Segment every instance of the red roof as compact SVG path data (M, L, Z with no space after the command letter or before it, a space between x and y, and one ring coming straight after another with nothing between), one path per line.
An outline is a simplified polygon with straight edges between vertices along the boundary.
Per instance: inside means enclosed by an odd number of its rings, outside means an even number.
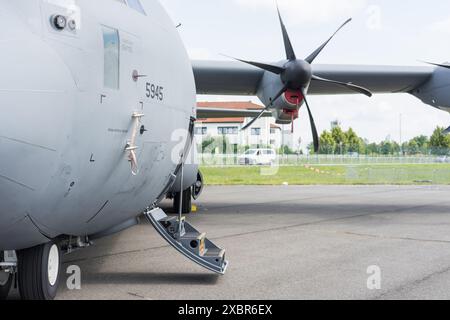
M213 118L209 119L198 119L197 122L200 123L237 123L242 124L245 122L245 118Z
M200 102L197 104L198 108L210 108L225 109L248 110L262 110L264 107L253 103L249 101L247 102ZM207 123L239 123L241 124L245 122L245 118L241 118L224 118L202 119L198 119L198 122Z

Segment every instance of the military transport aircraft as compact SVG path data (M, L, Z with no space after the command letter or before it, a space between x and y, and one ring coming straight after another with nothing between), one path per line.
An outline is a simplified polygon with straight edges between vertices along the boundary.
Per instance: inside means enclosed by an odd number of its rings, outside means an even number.
M248 61L190 61L175 25L157 0L0 0L0 162L0 297L6 298L15 276L22 299L54 299L59 282L62 255L92 245L93 241L136 225L143 213L164 239L183 255L211 271L223 274L227 266L225 252L207 239L181 216L167 216L157 205L167 197L173 197L180 214L189 211L191 198L200 196L203 178L195 165L184 165L192 144L194 123L197 118L241 116L258 118L272 116L281 124L288 124L298 117L299 108L303 105L307 107L313 130L314 146L318 149L318 136L306 94L333 94L356 93L360 94L408 92L431 106L450 112L450 68L447 64L419 67L317 65L313 63L331 38L305 59L298 58L281 17L279 15L286 54L280 61L268 63ZM261 111L196 109L196 94L257 95L267 108Z

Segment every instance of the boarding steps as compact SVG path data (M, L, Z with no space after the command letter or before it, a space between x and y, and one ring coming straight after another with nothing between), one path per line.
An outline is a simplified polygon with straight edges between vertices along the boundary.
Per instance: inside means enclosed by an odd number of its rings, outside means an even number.
M178 216L167 216L163 210L157 207L156 203L150 208L145 211L144 215L162 237L173 247L183 255L197 264L213 272L224 275L229 264L225 257L225 251L217 246L206 238L206 234L198 231L190 224L186 220L182 213L183 204L184 168L185 162L193 141L195 119L191 118L189 130L190 136L186 143L185 149L180 153L180 164L174 177L181 173L180 189L181 191ZM136 115L133 117L138 117L141 115Z
M159 208L155 208L144 212L144 215L155 228L160 235L174 248L186 257L199 265L213 272L224 275L228 266L228 262L225 258L225 250L218 247L206 238L206 234L198 232L193 226L186 221L185 217L175 216L167 216L163 210Z

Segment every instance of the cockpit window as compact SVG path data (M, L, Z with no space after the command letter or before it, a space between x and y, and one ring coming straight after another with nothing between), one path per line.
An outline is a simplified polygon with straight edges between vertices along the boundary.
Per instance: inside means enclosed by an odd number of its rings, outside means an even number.
M127 0L129 7L145 15L146 15L146 13L140 1L141 0Z
M104 87L112 89L119 89L119 63L120 59L119 54L120 43L119 34L118 30L104 26L102 28L103 35L104 49Z

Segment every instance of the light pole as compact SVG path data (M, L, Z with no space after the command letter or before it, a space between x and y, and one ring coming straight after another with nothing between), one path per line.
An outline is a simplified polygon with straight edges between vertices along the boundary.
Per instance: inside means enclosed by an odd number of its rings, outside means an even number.
M402 156L403 154L403 149L402 132L402 115L400 112L399 121L399 128L400 144L400 152Z

